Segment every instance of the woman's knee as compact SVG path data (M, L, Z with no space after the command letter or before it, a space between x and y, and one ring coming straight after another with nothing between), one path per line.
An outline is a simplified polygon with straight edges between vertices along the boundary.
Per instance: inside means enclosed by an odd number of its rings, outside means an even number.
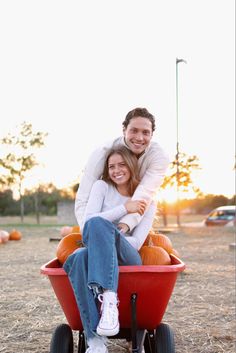
M74 260L74 264L75 262L77 267L81 268L85 265L87 265L88 257L88 249L84 247L85 248L81 248L73 254L75 256Z
M86 245L88 244L88 239L92 240L91 239L91 238L95 239L97 238L101 240L103 236L107 236L114 233L113 231L114 227L113 223L101 217L97 216L90 219L85 223L84 231L83 232L83 240Z
M87 222L86 220L85 227L90 228L94 228L95 226L95 228L99 225L103 225L110 221L108 221L101 217L99 216L98 216L90 218Z

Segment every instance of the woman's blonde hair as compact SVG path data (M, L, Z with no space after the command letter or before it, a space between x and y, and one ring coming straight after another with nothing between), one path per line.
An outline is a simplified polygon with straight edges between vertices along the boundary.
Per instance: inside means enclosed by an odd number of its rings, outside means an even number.
M104 168L102 176L102 180L106 181L106 182L114 185L115 187L115 183L110 179L109 174L109 170L108 166L109 160L112 155L116 154L120 155L123 159L130 172L129 188L128 191L129 195L132 196L136 188L140 181L139 176L138 160L137 158L129 149L122 145L118 145L120 146L113 147L108 151L106 156Z

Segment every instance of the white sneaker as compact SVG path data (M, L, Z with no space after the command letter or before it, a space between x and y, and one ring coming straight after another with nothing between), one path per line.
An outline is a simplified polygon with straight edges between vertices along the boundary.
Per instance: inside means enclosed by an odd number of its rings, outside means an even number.
M102 294L99 295L98 298L102 304L101 307L101 317L98 325L96 330L99 335L104 336L113 336L119 333L119 322L118 318L119 314L117 306L118 302L116 293L109 291L107 291Z
M96 346L92 347L88 347L85 353L108 353L107 347L106 346L102 347L98 346L100 347L95 347Z
M101 336L101 338L95 337L93 338L88 340L88 342L87 342L89 347L87 349L85 353L108 353L108 351L106 345L103 343L105 342Z

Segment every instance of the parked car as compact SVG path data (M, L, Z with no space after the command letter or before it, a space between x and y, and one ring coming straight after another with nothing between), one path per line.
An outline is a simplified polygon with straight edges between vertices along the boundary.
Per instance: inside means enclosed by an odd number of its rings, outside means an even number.
M232 225L236 226L236 206L230 205L232 206L222 206L215 209L211 211L209 215L205 218L204 224L207 226L225 226Z

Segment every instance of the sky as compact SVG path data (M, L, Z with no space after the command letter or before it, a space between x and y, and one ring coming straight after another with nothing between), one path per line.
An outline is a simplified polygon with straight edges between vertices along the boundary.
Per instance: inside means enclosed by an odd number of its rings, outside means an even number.
M41 167L32 172L28 182L32 184L51 181L59 187L65 187L79 180L90 153L98 146L121 135L123 121L128 111L138 106L147 108L156 118L157 128L152 139L159 142L173 161L176 151L176 57L187 61L178 65L179 139L180 151L198 156L202 168L195 175L197 185L206 193L233 195L235 191L234 173L235 153L235 6L234 0L121 0L117 1L107 0L66 1L56 0L0 0L0 139L24 121L32 123L34 130L48 132L45 146L38 155Z

